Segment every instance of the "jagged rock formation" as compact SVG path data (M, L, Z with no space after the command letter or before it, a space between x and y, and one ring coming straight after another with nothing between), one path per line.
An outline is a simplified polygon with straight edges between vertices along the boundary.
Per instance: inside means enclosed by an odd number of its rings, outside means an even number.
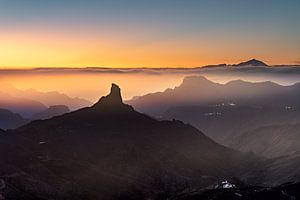
M104 106L120 106L124 103L123 102L121 95L121 92L119 86L113 83L111 89L110 94L104 97L100 98L100 99L94 106L94 107L106 105Z

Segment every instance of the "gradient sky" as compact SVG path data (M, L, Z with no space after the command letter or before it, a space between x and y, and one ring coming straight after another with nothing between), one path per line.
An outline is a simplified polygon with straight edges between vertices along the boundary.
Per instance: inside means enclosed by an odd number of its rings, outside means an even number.
M0 66L4 68L13 67L17 68L26 67L75 67L96 66L119 67L194 67L208 64L227 63L234 63L253 58L261 59L269 64L300 64L300 0L294 0L150 0L60 0L0 0Z

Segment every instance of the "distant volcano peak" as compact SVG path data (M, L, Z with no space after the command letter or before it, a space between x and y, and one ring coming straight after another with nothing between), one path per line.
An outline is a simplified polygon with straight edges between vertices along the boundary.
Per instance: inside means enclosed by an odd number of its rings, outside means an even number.
M266 66L264 67L268 66L267 64L259 60L255 59L251 59L251 60L244 62L242 62L234 66Z
M95 104L95 106L100 104L111 105L123 105L123 102L121 94L121 90L119 86L117 84L113 83L112 84L111 89L109 94L106 96L101 97L99 101Z

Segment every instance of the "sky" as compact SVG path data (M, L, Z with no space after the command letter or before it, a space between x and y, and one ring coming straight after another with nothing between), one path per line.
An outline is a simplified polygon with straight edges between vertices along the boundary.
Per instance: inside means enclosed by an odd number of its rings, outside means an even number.
M85 67L89 66L116 67L196 67L210 64L227 63L235 63L253 58L262 60L269 64L300 64L300 0L294 0L150 0L54 0L0 0L0 68L68 67Z

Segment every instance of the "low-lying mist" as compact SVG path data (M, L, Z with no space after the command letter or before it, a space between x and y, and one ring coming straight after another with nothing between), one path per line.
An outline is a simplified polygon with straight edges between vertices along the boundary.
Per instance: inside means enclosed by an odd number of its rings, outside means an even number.
M173 88L177 86L182 82L184 77L195 75L203 75L214 82L223 83L233 80L240 79L253 82L262 81L272 81L284 85L290 85L295 83L300 80L300 68L291 66L277 67L254 67L212 66L214 67L194 68L161 68L157 69L153 68L131 68L123 69L101 68L61 69L55 68L20 70L0 70L0 91L7 89L7 84L11 85L22 90L27 90L32 88L43 92L56 91L67 94L71 97L78 97L86 99L92 102L96 101L99 94L105 94L108 92L106 86L113 82L117 83L124 88L124 99L130 99L136 96L144 95L148 93L163 91L168 88Z

